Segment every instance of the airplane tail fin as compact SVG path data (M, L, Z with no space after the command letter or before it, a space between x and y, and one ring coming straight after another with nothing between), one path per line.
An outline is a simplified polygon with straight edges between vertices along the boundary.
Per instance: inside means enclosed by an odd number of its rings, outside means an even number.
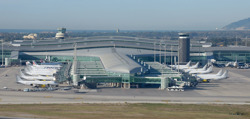
M197 62L194 66L194 68L198 68L199 64L199 62Z
M224 66L228 67L233 63L229 62Z
M207 65L208 66L212 66L214 64L212 62L208 62Z
M20 77L24 77L25 76L23 72L20 70Z
M33 62L33 66L38 65L34 60Z
M234 67L236 67L238 62L237 63L237 59L233 64Z
M210 72L211 72L213 68L213 66L211 66L206 70Z
M227 78L228 76L228 70L227 70L222 74L222 78L223 77Z
M220 76L223 74L223 70L221 68L220 71L215 75Z
M16 75L16 82L18 82L22 81L20 77L21 76Z
M208 64L207 64L201 69L205 71L207 68Z
M28 60L26 63L26 66L31 65L31 64Z
M190 61L185 65L188 67L190 67L191 61Z

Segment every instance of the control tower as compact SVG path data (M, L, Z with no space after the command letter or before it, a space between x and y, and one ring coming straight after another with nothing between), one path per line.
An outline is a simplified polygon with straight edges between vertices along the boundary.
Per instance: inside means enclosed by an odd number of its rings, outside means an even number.
M180 63L187 62L190 60L190 41L189 34L185 33L179 33L179 51L178 49L179 53L179 58L178 58Z
M66 28L58 28L57 30L59 31L57 32L55 37L57 38L55 39L64 39L66 35Z

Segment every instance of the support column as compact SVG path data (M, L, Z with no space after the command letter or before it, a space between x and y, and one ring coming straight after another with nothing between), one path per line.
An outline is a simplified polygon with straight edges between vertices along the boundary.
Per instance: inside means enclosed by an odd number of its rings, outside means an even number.
M120 87L120 83L116 83L116 87Z
M166 90L164 89L168 88L168 78L166 78L162 77L161 80L161 90Z
M130 83L123 83L123 88L128 89L130 89Z
M80 78L79 75L75 74L73 74L73 84L74 86L78 86L78 82Z

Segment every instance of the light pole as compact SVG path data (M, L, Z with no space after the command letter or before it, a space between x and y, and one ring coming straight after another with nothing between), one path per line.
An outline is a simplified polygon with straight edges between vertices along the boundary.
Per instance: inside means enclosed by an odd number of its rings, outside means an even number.
M154 63L156 60L155 47L156 43L154 41Z
M166 48L167 46L165 42L165 48L164 59L164 63L166 67Z
M159 61L161 65L161 43L160 41L159 50L160 48L159 53Z
M179 73L179 62L180 58L179 57L180 57L180 53L179 52L180 48L178 44L178 71Z
M0 41L2 41L2 67L3 65L3 40L1 40Z
M180 63L180 51L181 47L179 46L180 44L178 46L178 72L180 73L179 67Z
M246 37L245 47L246 46L247 48L248 38L249 37Z
M236 36L236 41L235 46L238 46L237 38L237 34Z
M201 45L200 41L202 40L199 40L199 62L201 62L200 49Z
M171 72L172 70L172 44L171 46Z

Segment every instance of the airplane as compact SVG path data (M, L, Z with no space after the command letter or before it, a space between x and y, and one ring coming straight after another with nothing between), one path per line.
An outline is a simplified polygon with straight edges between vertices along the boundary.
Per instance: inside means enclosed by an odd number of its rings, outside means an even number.
M212 75L213 74L209 75L205 76L207 75L197 75L197 77L203 80L209 80L207 81L213 80L217 80L226 79L228 76L228 71L227 70L221 75L220 75L222 71L222 70L217 73L218 74Z
M183 69L185 73L186 72L187 73L191 71L205 71L207 69L208 65L207 63L203 68L197 69L191 69L193 68L187 69Z
M48 71L55 72L59 70L59 69L55 67L40 67L29 65L31 66L27 66L27 67L31 67L33 71L34 70L44 71Z
M171 66L169 67L182 69L190 67L191 61L190 61L185 65L169 65Z
M24 85L37 86L41 86L45 85L49 86L53 85L58 86L58 83L57 83L53 81L36 81L38 80L32 81L28 81L22 80L20 76L17 75L16 77L17 83L24 84Z
M221 68L217 74L197 74L197 77L204 79L205 78L213 78L219 76L221 76L223 74L223 70Z
M53 81L51 80L55 81L57 79L53 76L50 76L46 75L48 76L34 75L25 75L23 72L23 70L20 70L20 77L27 80L44 80L49 81L47 80Z
M33 63L35 65L33 65L28 61L27 60L26 65L27 67L31 67L33 71L34 70L47 70L45 71L50 70L51 72L55 72L59 70L60 69L59 65L60 66L57 62L57 65L38 65L34 60Z
M233 61L233 67L236 67L238 63L237 59L234 63Z
M204 74L212 72L212 70L213 66L210 66L207 70L203 71L197 71L193 70L195 71L190 71L189 74Z
M26 66L28 67L24 68L24 72L29 75L47 75L45 76L49 75L47 76L53 76L54 73L55 75L56 71L47 70L41 69L35 69L34 67Z
M219 80L224 79L228 77L228 70L227 70L220 76L215 77L212 79L209 80Z
M51 65L53 64L49 65L45 64L47 65L38 65L34 60L33 62L33 66L40 68L47 69L55 69L59 70L62 66L59 64Z
M199 62L196 63L196 64L190 67L186 68L183 69L197 69L199 65Z
M178 69L182 70L189 69L194 69L198 68L199 64L199 63L198 61L195 65L187 67L183 66L184 67L178 67L177 65L176 69L180 68Z
M229 67L237 67L238 61L237 60L234 62L229 62L224 66Z

